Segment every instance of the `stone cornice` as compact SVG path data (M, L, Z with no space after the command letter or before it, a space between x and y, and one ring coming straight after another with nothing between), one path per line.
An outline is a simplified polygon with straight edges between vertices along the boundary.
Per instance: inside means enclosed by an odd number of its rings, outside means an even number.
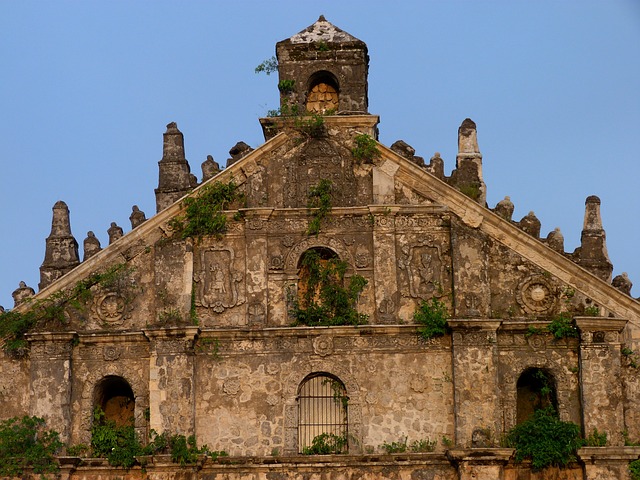
M614 331L619 333L623 330L627 323L626 319L611 318L605 317L575 317L577 327L582 331Z
M623 293L515 226L484 207L471 200L464 194L429 173L382 144L377 144L383 156L377 162L391 161L400 165L395 177L420 194L446 206L466 224L471 227L480 229L494 239L545 270L592 299L600 305L640 327L640 303L631 297Z

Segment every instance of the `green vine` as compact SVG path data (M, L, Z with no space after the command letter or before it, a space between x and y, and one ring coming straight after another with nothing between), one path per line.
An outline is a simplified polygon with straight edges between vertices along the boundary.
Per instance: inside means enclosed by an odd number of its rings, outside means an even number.
M32 469L35 474L56 473L60 467L54 457L63 445L59 438L59 433L45 428L45 420L38 417L25 416L21 418L15 417L0 422L0 477L20 477L25 473L25 469Z
M238 186L232 180L227 183L217 181L204 186L194 195L188 197L182 202L186 212L181 216L175 218L169 223L175 234L183 239L191 237L213 236L220 238L227 230L227 217L224 211L235 201L242 200L243 196L238 190Z
M421 325L418 329L418 334L425 340L445 335L447 331L447 320L449 316L446 305L434 297L429 301L423 300L413 315L414 322Z
M345 415L348 407L348 400L349 400L344 387L340 381L330 378L326 378L322 380L322 385L329 384L333 394L333 398L334 402L335 402L343 407Z
M378 148L376 140L367 134L359 134L354 137L355 146L352 149L352 154L355 159L360 162L364 161L367 162L372 162L376 158L382 156Z
M308 197L307 209L315 209L312 213L312 218L309 223L307 230L308 235L317 235L319 234L322 222L332 209L331 196L333 192L333 181L326 179L321 179L317 185L309 188Z
M111 267L104 271L94 273L67 289L54 293L47 298L31 301L24 312L12 310L0 314L0 337L3 350L12 357L22 357L28 352L28 343L24 336L32 330L65 326L68 322L65 312L67 308L83 311L93 295L92 287L98 286L104 289L116 291L122 295L126 303L131 300L131 296L127 294L131 289L131 283L128 275L134 270L123 263Z
M289 93L293 91L295 86L295 80L291 79L285 79L280 81L279 80L278 87L279 91L283 94L285 94Z
M344 286L344 276L348 267L347 263L337 258L323 260L317 250L307 250L301 260L301 271L307 273L306 289L301 300L294 300L290 313L295 319L295 325L320 326L351 325L358 325L366 323L368 315L357 313L356 304L359 296L368 282L365 278L357 274L352 276L347 287Z

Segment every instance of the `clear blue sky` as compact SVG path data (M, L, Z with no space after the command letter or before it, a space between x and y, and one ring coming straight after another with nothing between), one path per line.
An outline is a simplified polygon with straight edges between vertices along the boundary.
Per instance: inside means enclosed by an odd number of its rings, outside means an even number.
M541 220L543 237L557 225L563 230L567 252L579 245L586 196L594 194L601 198L603 219L615 275L626 270L637 284L632 294L640 293L640 226L638 222L640 198L640 0L490 1L232 1L16 1L0 0L0 173L0 304L12 308L11 293L22 279L36 289L54 202L64 200L70 208L72 231L81 246L88 230L93 230L105 247L110 222L115 221L129 231L131 206L136 204L151 217L155 212L154 192L165 124L175 120L185 136L187 158L197 176L208 153L224 165L230 148L240 139L255 147L263 141L257 118L277 106L276 76L254 75L254 66L274 54L275 43L300 31L324 14L328 20L367 43L370 55L369 96L370 112L381 116L380 139L386 145L403 138L428 160L437 150L443 155L447 175L455 165L458 125L468 116L477 123L490 207L509 194L516 207L516 220L533 210Z

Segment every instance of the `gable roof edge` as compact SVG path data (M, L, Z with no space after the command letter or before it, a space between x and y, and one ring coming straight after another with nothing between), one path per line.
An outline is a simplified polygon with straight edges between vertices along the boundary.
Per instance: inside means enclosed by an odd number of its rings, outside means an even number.
M398 166L396 177L419 193L447 206L468 225L473 228L479 228L494 239L578 290L620 317L626 318L636 326L640 326L640 302L622 292L523 231L485 207L481 206L453 187L419 167L384 145L378 143L382 155L381 159L394 161ZM425 190L425 183L431 188ZM590 288L594 283L597 288Z
M33 302L69 287L73 286L76 282L93 273L100 264L110 265L115 261L119 260L123 262L128 260L124 254L142 240L148 237L174 216L178 215L183 210L182 203L184 198L196 192L205 186L216 181L225 181L240 173L246 176L254 169L247 166L255 164L255 158L271 151L285 143L289 137L285 133L281 132L261 145L233 164L199 185L186 195L177 200L171 205L158 213L124 235L114 243L107 246L89 259L84 261L64 275L30 298L31 302L26 302L14 308L18 311L26 311Z

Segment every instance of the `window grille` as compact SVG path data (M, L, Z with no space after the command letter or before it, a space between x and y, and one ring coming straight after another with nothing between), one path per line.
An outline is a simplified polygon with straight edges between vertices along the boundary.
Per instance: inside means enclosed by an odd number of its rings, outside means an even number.
M346 453L347 449L348 427L347 409L348 399L344 385L340 380L327 374L313 374L305 379L300 386L298 398L298 447L301 454L304 449L312 446L314 438L324 434L328 435L327 443L335 445L337 439L340 446L334 451L325 453Z

